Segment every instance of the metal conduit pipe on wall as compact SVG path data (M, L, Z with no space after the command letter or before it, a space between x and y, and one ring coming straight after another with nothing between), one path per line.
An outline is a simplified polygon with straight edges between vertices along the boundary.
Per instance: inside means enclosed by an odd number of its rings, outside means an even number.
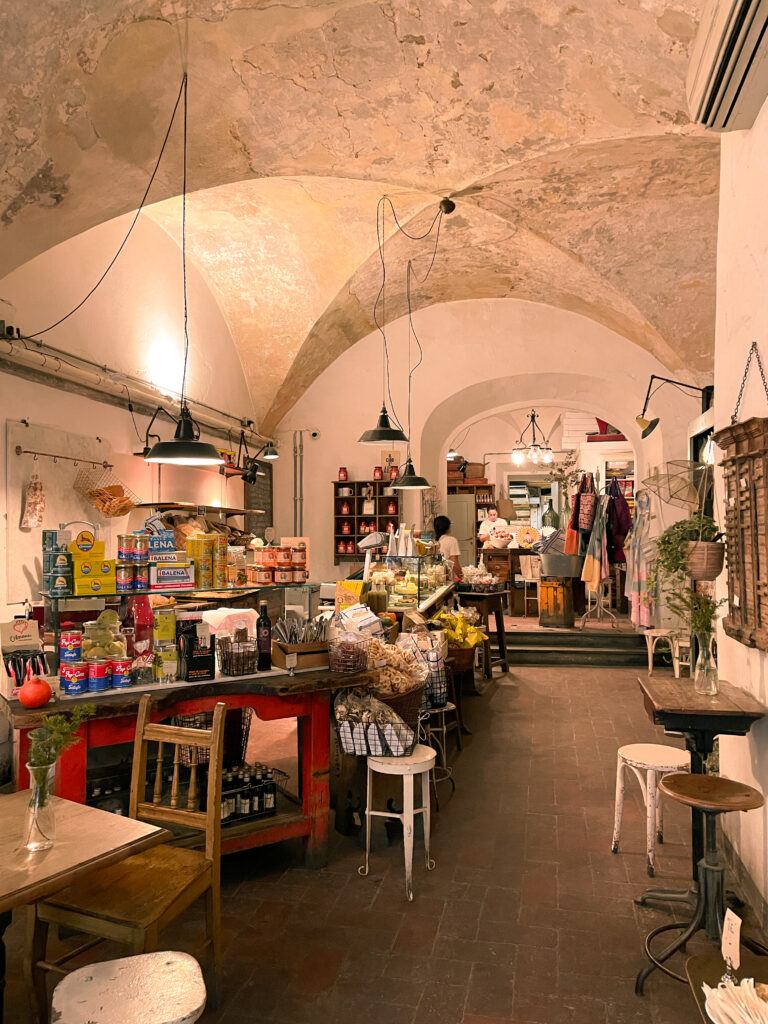
M168 401L166 394L139 378L113 370L32 340L0 337L0 359L12 365L9 372L13 372L13 366L30 368L50 377L53 386L65 380L95 392L97 399L120 399L109 403L126 408L126 387L130 386L131 397L153 409L158 405ZM189 398L189 403L194 409L194 416L200 425L222 434L241 429L247 421ZM263 440L272 440L254 430L255 434Z

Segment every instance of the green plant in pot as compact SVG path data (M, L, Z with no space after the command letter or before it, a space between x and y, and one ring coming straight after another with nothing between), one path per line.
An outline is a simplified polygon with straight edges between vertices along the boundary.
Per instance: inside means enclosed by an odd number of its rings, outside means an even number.
M32 786L31 796L27 812L25 835L25 846L29 851L41 851L52 847L55 837L55 820L52 799L54 788L56 761L62 752L79 741L77 732L83 722L94 714L96 708L91 704L84 704L76 707L71 714L55 714L45 715L42 725L29 733L30 745L27 766Z

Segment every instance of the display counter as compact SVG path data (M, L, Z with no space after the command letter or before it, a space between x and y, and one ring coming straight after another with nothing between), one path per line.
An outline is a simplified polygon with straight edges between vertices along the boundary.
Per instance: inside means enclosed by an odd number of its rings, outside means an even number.
M223 676L214 680L194 683L156 684L75 696L64 696L40 709L26 709L15 699L5 700L12 726L18 733L15 749L16 789L25 789L30 784L26 767L30 731L40 725L45 714L66 710L77 703L89 702L95 705L95 715L79 728L80 741L62 753L56 769L56 794L81 803L86 803L86 774L89 749L134 741L137 707L143 692L153 693L152 721L160 721L172 715L188 715L212 710L219 700L230 709L251 708L263 722L296 717L298 721L299 803L269 818L222 825L222 854L299 837L303 839L308 863L315 868L326 864L329 821L330 699L335 690L368 684L373 680L370 672L342 675L324 669L299 672L293 675L276 670L239 677Z

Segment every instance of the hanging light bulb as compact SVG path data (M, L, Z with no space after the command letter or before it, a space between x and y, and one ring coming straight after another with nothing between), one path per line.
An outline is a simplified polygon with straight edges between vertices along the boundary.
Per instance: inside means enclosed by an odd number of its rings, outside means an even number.
M452 446L446 454L446 458L449 460L459 456L459 454Z
M536 466L539 462L541 451L541 447L537 444L533 443L528 446L527 452L530 462Z
M511 461L517 466L521 466L525 460L526 454L526 448L521 446L516 446L511 455Z
M548 442L541 448L541 462L546 465L550 465L554 460L554 453Z

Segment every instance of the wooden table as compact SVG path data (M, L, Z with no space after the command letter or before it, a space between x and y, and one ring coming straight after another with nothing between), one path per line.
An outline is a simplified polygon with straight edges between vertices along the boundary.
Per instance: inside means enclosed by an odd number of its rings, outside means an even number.
M505 598L509 597L509 591L486 592L464 591L458 593L459 603L476 608L480 615L485 632L490 633L489 622L490 614L494 616L499 654L498 658L492 659L490 639L483 644L483 670L484 678L492 679L492 666L497 665L502 665L502 672L508 672L508 666L504 623L503 618Z
M82 740L61 754L56 779L56 794L83 804L86 799L86 769L89 749L133 741L139 699L144 692L153 692L152 721L160 721L174 714L187 715L212 710L219 700L229 708L252 707L261 721L298 718L300 806L263 819L223 825L221 848L223 854L299 837L303 839L308 865L320 868L327 863L330 799L330 704L333 691L370 683L371 674L340 675L325 669L298 672L294 675L276 671L239 677L222 677L212 681L138 687L65 698L43 710L65 711L79 701L95 703L96 715L81 726L78 734ZM29 748L29 731L41 724L42 711L24 709L16 699L7 702L13 727L20 732L15 748L16 785L20 788L29 785L25 766Z
M646 710L653 723L662 725L666 733L682 733L691 756L691 772L705 774L705 759L713 750L715 737L719 735L746 735L753 723L768 714L768 710L748 692L721 679L719 695L712 697L696 693L692 680L658 675L638 677ZM692 811L692 878L697 881L697 865L703 854L703 820L700 812Z
M713 1024L705 1009L705 998L701 987L703 982L712 988L716 987L725 971L725 965L721 952L693 956L687 959L686 974L703 1021L707 1024ZM740 953L741 961L740 968L734 973L739 981L745 978L753 978L757 982L768 983L768 957L755 955L742 949Z
M26 790L0 797L0 931L0 1023L3 1018L3 999L5 984L5 951L3 935L11 919L11 911L15 908L41 900L97 868L122 860L138 852L168 840L172 834L165 829L57 797L53 797L56 822L56 841L50 850L32 853L23 846L26 813L31 791Z

